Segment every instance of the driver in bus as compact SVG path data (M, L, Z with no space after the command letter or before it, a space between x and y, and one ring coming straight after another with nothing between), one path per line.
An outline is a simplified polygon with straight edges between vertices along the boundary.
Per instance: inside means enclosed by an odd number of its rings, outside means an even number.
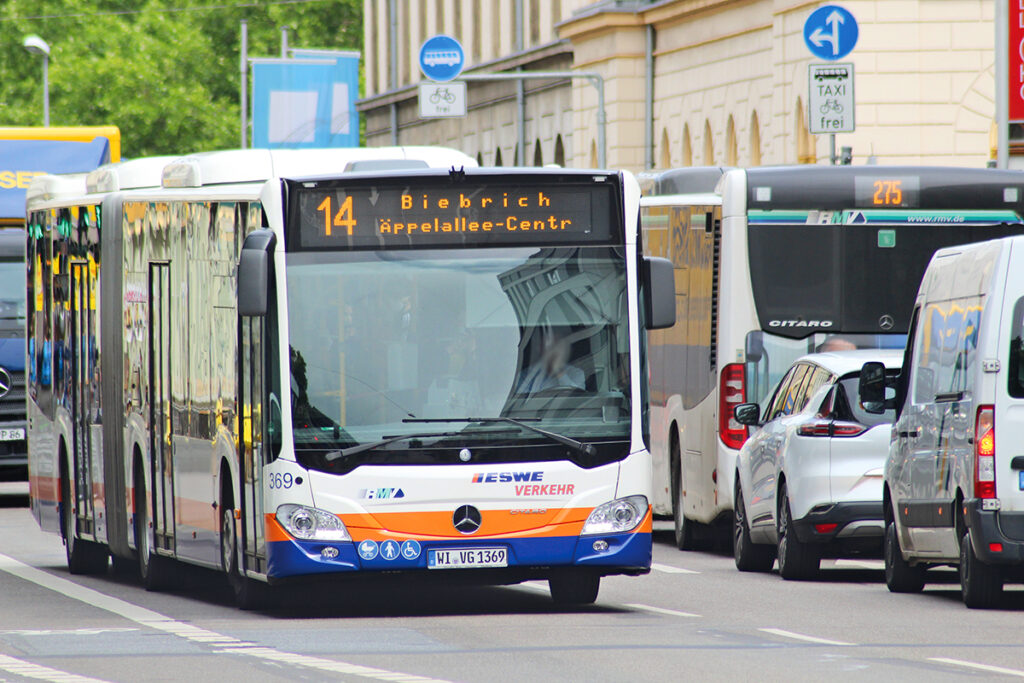
M585 375L583 371L569 362L571 349L568 337L552 328L542 328L542 340L543 346L540 358L535 364L526 370L516 392L522 394L534 394L552 389L565 388L585 390Z

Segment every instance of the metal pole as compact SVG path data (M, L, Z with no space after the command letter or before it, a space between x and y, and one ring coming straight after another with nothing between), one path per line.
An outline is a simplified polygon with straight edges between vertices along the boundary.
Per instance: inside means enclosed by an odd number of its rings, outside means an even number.
M830 136L830 161L831 165L837 165L836 146L836 136L833 132Z
M48 55L43 54L43 125L47 127L50 125L49 106L48 77Z
M288 26L281 26L281 58L285 60L288 56Z
M646 28L645 51L645 111L644 134L644 169L650 169L654 167L654 138L653 105L654 77L654 43L655 37L653 24L648 24Z
M525 146L526 142L525 129L526 108L525 103L525 89L523 80L519 79L516 83L517 129L517 153L514 163L518 166L525 166ZM516 44L516 52L521 52L525 49L524 14L524 5L523 0L515 0ZM517 70L522 72L522 66Z
M997 143L996 164L997 168L1004 169L1008 167L1009 108L1009 38L1008 34L1009 26L1009 0L996 0L995 23L995 78Z
M241 77L240 86L240 136L241 140L240 149L246 149L247 145L247 84L247 20L241 20L240 55L240 73Z
M598 123L598 166L602 168L606 167L606 122L604 84L604 79L601 74L592 72L556 71L531 71L518 73L478 74L468 74L460 76L460 80L469 81L543 79L551 80L560 79L586 79L597 89L598 105L597 119Z
M389 89L394 90L398 88L398 15L397 0L389 0L388 6L389 16L389 59L390 63L389 76ZM398 120L397 103L392 103L390 115L391 131L391 144L397 146L399 141Z

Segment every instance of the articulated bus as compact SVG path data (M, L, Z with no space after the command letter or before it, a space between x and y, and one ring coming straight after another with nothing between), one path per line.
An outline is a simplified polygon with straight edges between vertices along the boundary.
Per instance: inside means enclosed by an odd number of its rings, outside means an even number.
M638 248L639 186L629 173L548 169L478 169L470 157L437 147L350 150L254 150L205 153L163 163L157 180L141 159L95 171L78 188L73 180L42 178L30 191L29 298L43 303L32 325L30 455L33 512L42 528L62 533L71 572L104 571L110 554L120 563L136 562L145 587L156 590L174 580L176 560L224 571L241 607L257 606L272 586L289 580L387 574L503 584L546 578L556 602L592 603L603 575L647 573L651 562L650 457L647 442L646 329L674 323L670 262L643 257Z
M641 220L645 253L669 258L676 266L677 325L650 334L653 512L674 517L677 546L692 549L732 517L736 455L748 436L747 428L733 420L732 407L741 402L763 402L789 365L803 353L844 348L904 347L912 305L925 268L936 248L1024 233L1024 180L1018 172L940 167L798 166L742 169L693 168L646 175Z
M116 126L85 126L81 127L0 127L0 477L18 477L24 479L27 462L25 398L25 324L26 316L24 255L26 239L24 231L26 191L35 177L48 174L86 173L104 164L120 161L120 132Z

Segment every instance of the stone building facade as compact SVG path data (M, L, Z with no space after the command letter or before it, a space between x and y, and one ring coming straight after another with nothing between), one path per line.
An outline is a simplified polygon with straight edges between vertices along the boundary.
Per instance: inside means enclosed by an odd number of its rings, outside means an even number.
M829 163L829 136L811 136L807 126L808 66L817 61L803 42L803 24L811 12L827 3L820 0L684 0L588 2L584 0L365 0L366 97L358 104L366 121L366 144L441 144L462 149L487 165L512 165L521 145L523 165L555 163L578 167L598 165L597 91L587 79L524 80L521 94L511 81L469 81L467 117L456 119L419 119L417 103L418 47L429 36L443 32L458 38L466 49L467 74L549 71L599 74L603 77L606 119L606 166L633 170L712 164ZM983 165L995 156L994 5L990 0L840 0L859 23L859 39L853 52L841 61L855 64L856 132L836 135L837 147L851 146L854 163Z

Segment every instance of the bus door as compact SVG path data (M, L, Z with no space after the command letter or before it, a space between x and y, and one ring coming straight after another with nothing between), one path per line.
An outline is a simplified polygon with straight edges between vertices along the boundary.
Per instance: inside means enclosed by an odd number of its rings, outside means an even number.
M241 413L239 447L241 505L244 558L243 569L266 572L266 555L263 488L262 484L265 447L263 436L265 419L264 410L264 317L241 317L240 380Z
M69 298L70 374L70 395L72 419L72 465L75 484L74 491L79 530L84 533L96 533L93 525L95 518L94 511L92 459L93 451L90 435L91 371L90 353L89 296L90 288L88 263L84 261L71 261L70 266Z
M170 322L172 299L169 263L149 263L149 389L150 425L150 465L151 479L149 489L153 513L154 543L157 549L174 549L175 513L173 446L171 437L172 381L171 367L172 329Z

